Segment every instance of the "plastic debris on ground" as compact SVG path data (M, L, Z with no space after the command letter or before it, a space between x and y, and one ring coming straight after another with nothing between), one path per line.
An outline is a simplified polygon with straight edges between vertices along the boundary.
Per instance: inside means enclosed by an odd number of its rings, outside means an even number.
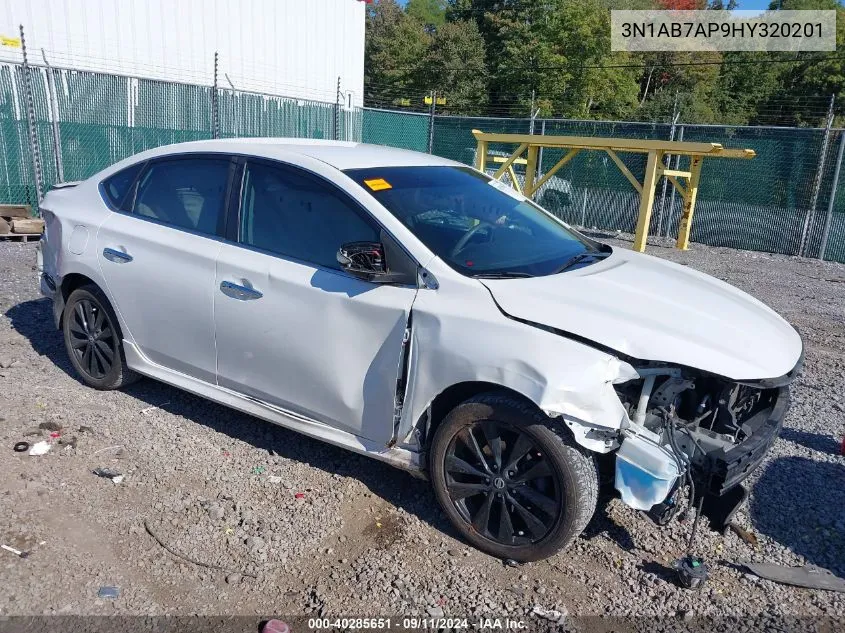
M264 473L266 469L264 466L257 466L252 469L252 474L259 475Z
M811 565L795 567L766 563L756 563L746 562L741 564L749 570L752 574L764 579L783 584L812 589L820 589L841 592L845 592L845 579L839 578L826 569Z
M98 598L107 599L115 599L119 597L120 591L119 587L113 586L101 586L98 592Z
M30 447L30 443L23 441L22 442L18 442L14 444L13 449L16 452L26 452Z
M34 444L30 449L28 454L31 456L39 456L44 455L51 450L52 446L49 442L45 441L41 441Z
M690 589L697 589L701 588L707 579L709 570L701 558L691 556L687 556L674 562L674 567L678 574L679 581L683 587Z
M99 477L110 479L113 483L117 484L121 483L125 479L125 475L117 471L107 468L95 468L92 472Z
M558 624L564 624L567 616L568 612L564 607L563 610L553 609L547 609L541 606L537 605L532 608L532 613L538 617Z
M22 551L7 545L3 544L0 547L1 548L21 558L27 558L30 553L26 551Z

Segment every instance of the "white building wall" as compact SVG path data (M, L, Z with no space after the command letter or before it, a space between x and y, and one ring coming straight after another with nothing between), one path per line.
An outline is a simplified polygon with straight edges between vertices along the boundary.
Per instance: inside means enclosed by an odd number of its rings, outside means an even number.
M338 76L344 93L351 91L354 105L363 106L365 3L359 0L0 0L0 61L21 61L21 50L4 38L19 38L19 24L24 24L29 62L42 64L42 47L53 66L191 83L213 84L213 52L219 52L219 84L227 88L226 73L236 88L308 99L335 102Z

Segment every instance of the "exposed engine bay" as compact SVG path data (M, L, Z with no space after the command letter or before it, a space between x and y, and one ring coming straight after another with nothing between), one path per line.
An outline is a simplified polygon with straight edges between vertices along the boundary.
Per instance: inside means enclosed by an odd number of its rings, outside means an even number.
M677 510L676 497L685 483L689 484L689 502L708 500L717 511L711 512L711 525L727 522L745 497L745 492L739 485L759 463L777 436L786 408L788 393L785 384L753 384L734 382L693 369L657 366L637 367L640 379L614 386L632 423L617 455L617 486L627 504L645 510L650 509L667 521ZM723 508L719 497L729 497L731 507Z
M695 375L692 370L670 369L643 369L641 373L649 372L642 381L633 381L617 386L617 391L631 419L653 432L659 434L665 442L673 443L697 465L705 463L707 453L720 449L728 451L753 435L764 421L758 413L772 408L777 395L777 389L762 389L703 375ZM642 407L644 397L647 405ZM665 375L656 374L665 371Z

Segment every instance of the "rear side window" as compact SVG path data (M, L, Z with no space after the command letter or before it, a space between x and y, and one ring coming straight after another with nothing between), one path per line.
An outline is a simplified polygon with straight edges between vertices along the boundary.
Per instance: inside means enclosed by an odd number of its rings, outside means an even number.
M127 168L111 176L103 182L103 192L108 201L113 209L120 209L127 195L144 163L143 162Z
M175 227L212 235L217 233L223 210L229 170L229 160L209 158L182 158L152 162L140 177L133 212L140 216L156 220Z

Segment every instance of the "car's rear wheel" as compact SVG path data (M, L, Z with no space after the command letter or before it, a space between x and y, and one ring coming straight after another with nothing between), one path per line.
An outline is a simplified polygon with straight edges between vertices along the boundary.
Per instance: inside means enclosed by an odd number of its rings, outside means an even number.
M98 389L107 390L119 388L137 380L139 375L127 368L121 342L121 335L117 318L107 299L100 289L93 285L86 285L73 291L66 301L63 319L63 331L66 348L73 367L87 385Z
M472 398L452 410L436 431L430 450L430 471L435 493L443 509L462 536L478 548L500 558L529 561L545 558L565 547L585 528L595 510L598 487L597 471L593 457L577 447L566 430L558 428L534 406L506 394L489 393Z

